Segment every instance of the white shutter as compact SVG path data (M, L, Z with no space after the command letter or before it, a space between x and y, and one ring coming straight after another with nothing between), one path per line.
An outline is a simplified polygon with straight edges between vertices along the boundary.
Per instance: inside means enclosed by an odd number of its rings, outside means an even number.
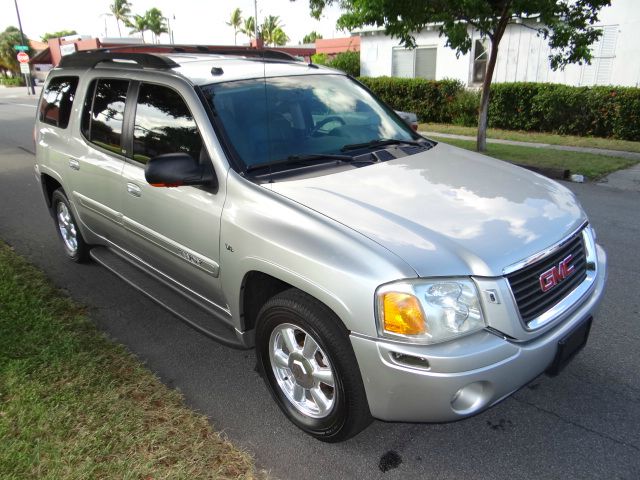
M415 77L423 78L431 80L435 80L436 76L436 68L437 48L433 47L418 47L415 52L416 54L416 58Z
M398 47L394 47L392 53L392 77L413 78L414 76L414 54L413 50L406 49Z
M618 29L618 25L611 25L609 26L600 27L602 34L597 42L594 43L591 48L592 56L591 65L583 65L582 76L580 84L585 86L600 85L606 85L611 83L611 79L617 43Z
M595 83L599 85L607 85L611 83L611 78L612 74L617 42L618 26L616 25L604 27L600 42L600 50L598 68Z

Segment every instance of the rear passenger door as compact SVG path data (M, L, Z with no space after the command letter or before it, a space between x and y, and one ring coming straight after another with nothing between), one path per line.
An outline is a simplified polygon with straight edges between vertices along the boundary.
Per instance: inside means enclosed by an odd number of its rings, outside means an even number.
M89 84L86 90L80 128L80 136L72 141L67 168L72 189L71 197L78 210L81 222L95 233L115 243L121 243L123 238L121 207L122 203L121 174L125 163L124 134L125 117L127 114L126 101L131 82L121 79L95 78Z
M154 268L177 282L181 286L203 297L226 310L226 305L221 294L219 278L219 246L220 218L224 200L224 196L211 187L193 187L163 188L153 187L146 182L144 168L149 159L162 154L183 152L202 162L211 162L198 127L190 110L203 107L195 104L190 107L178 91L167 86L141 82L136 89L135 113L132 121L133 127L132 152L123 170L123 222L128 238L128 249Z

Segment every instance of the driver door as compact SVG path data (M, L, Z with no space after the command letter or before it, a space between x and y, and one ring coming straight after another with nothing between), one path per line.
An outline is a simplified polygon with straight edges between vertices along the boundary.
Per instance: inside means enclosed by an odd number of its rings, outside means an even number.
M147 83L139 83L137 90L133 128L133 151L122 172L123 210L123 222L127 236L127 249L163 275L187 289L225 309L226 305L221 294L219 275L219 253L220 221L224 197L211 187L185 186L174 188L160 188L149 185L145 179L144 168L149 159L162 154L184 152L203 162L210 162L206 148L187 102L177 91L169 87Z

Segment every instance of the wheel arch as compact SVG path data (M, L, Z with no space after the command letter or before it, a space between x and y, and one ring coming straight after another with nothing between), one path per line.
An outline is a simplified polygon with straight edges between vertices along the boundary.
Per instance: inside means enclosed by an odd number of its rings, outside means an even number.
M59 180L47 173L41 173L41 185L46 204L50 210L52 206L52 196L54 191L60 188L64 190L64 188Z
M293 288L305 293L328 308L341 322L346 329L350 331L348 323L344 320L350 316L349 308L333 293L328 291L316 284L287 270L279 268L271 263L268 268L264 265L247 270L243 277L239 291L238 304L238 310L240 318L240 328L244 331L255 331L258 314L263 305L272 297L285 290Z

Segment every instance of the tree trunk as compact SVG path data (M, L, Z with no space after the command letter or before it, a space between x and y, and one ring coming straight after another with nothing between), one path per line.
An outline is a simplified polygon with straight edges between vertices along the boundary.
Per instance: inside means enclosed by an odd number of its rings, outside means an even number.
M484 81L483 83L480 106L477 137L477 151L482 152L486 151L486 134L488 119L488 111L490 96L490 88L497 58L498 50L498 41L492 38L491 45L491 50Z
M493 34L489 36L491 41L491 50L485 78L483 83L478 123L477 142L477 151L482 152L486 151L486 134L488 119L488 110L490 98L490 90L498 53L498 47L511 17L511 0L505 0L502 9L499 21Z
M118 29L119 38L120 37L122 37L120 27L120 22L118 18L116 18Z

